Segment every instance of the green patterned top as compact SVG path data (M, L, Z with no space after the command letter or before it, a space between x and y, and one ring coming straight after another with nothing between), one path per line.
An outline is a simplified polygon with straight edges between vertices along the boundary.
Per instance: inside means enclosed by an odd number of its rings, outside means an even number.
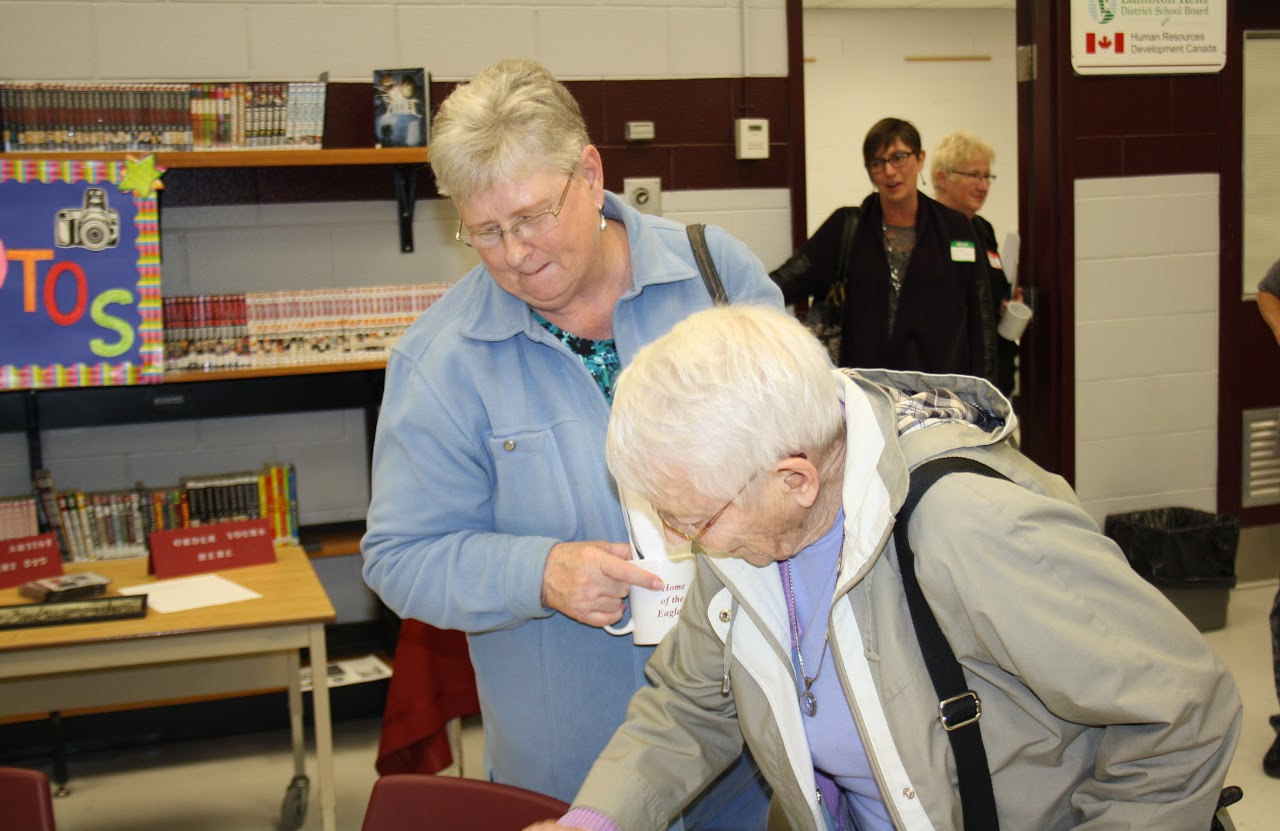
M620 370L620 363L615 339L593 340L577 336L561 329L534 311L534 316L540 325L563 342L582 362L593 377L608 403L612 404L614 387Z

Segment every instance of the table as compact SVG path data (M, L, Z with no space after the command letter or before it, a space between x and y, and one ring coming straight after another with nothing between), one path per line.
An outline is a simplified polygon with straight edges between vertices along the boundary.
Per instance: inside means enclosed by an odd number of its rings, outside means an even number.
M298 547L276 548L277 562L222 571L220 575L260 594L262 598L168 614L149 610L143 618L0 631L0 715L36 713L276 688L287 685L296 777L286 792L285 813L289 813L290 795L299 795L303 802L294 809L305 815L305 756L299 650L308 648L312 667L316 667L313 701L318 793L324 831L336 831L335 786L328 687L324 682L327 659L324 624L335 620L336 614L305 553ZM114 589L152 581L145 557L132 559L65 564L66 574L91 571L112 579ZM28 602L13 588L0 590L0 605Z

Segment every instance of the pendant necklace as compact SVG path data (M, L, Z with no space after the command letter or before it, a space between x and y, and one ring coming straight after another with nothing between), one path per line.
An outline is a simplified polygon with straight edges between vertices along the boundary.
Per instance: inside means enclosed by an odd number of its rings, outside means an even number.
M829 642L830 630L829 617L815 674L810 678L805 668L800 641L800 632L798 616L795 612L795 601L791 561L789 558L784 564L786 568L787 586L790 604L790 615L797 659L804 687L799 696L801 710L807 717L815 717L817 710L817 701L812 689L821 672ZM843 557L844 536L842 532L835 572L835 582L837 586ZM833 586L833 598L835 589Z

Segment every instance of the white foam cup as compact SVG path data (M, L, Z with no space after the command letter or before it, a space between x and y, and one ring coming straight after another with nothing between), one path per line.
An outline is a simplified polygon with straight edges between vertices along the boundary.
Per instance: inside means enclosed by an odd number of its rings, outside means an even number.
M1018 342L1023 334L1033 315L1032 309L1024 303L1011 300L1006 307L996 332L1003 338L1011 341Z

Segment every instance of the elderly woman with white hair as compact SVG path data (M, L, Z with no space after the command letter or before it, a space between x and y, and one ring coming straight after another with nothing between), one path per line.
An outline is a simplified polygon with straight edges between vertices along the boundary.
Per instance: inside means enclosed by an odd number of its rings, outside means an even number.
M642 347L689 314L715 302L698 268L685 225L640 213L605 189L604 166L573 95L542 66L529 60L506 60L453 90L432 121L431 165L440 191L458 210L457 240L474 251L480 262L407 330L389 357L373 456L372 498L363 548L365 580L396 614L466 633L481 705L487 777L568 800L619 723L633 692L645 684L644 665L654 649L602 630L621 619L630 586L662 583L632 561L623 511L604 459L605 438L616 375ZM685 814L684 828L757 829L767 822L768 794L748 756ZM782 304L759 259L721 229L707 228L706 243L730 301Z
M651 499L672 537L694 541L698 569L677 624L648 665L653 685L636 693L625 721L595 765L567 815L532 828L657 829L747 744L791 827L800 831L835 829L993 829L1052 831L1069 828L1208 829L1238 735L1241 705L1230 674L1188 620L1130 568L1116 546L1100 532L1062 479L1043 471L1007 443L1015 418L990 384L970 377L832 369L824 348L797 320L771 309L732 307L697 313L643 350L620 377L606 449L616 480ZM961 669L967 718L956 721L952 702L941 703L916 634L906 588L912 574ZM952 471L920 497L912 470L927 460L953 456L983 462L999 477ZM969 777L989 772L994 817L972 820ZM986 747L983 771L959 763L949 737L959 733ZM913 521L900 516L910 485L919 507Z
M957 130L943 137L931 157L931 173L937 201L965 215L972 221L987 260L993 310L992 325L998 325L1011 299L1022 302L1021 287L1013 291L1003 268L994 227L978 213L985 204L991 185L998 177L990 172L996 155L990 144L967 131ZM1006 395L1011 395L1015 386L1018 343L996 336L996 386Z

